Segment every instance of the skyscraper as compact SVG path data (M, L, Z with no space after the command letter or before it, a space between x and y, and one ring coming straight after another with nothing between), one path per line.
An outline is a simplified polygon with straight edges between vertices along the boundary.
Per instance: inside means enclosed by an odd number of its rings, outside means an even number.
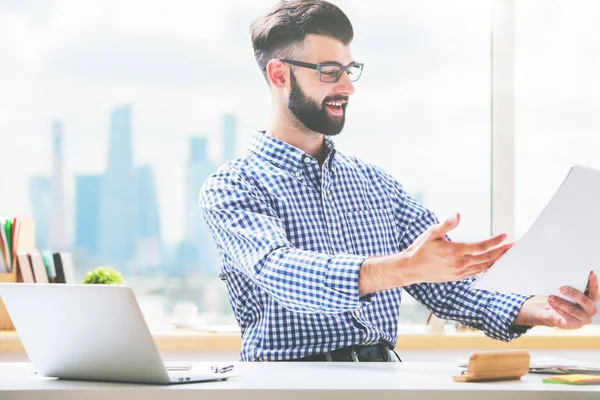
M142 269L159 265L162 261L162 244L160 236L160 221L158 200L154 172L150 165L145 165L137 168L137 232L136 255L136 263L138 267Z
M43 176L35 176L30 179L29 186L29 194L32 217L36 226L36 247L41 250L51 250L51 233L50 229L52 210L52 181L49 177Z
M115 109L111 116L108 158L106 170L102 179L101 198L100 241L100 249L101 257L109 262L124 262L131 261L135 253L138 227L137 221L136 202L135 169L133 163L131 128L131 107L127 105Z
M236 158L236 147L237 125L237 117L232 114L225 114L223 118L223 158L220 162L224 163L228 162Z
M84 252L87 256L96 257L99 255L100 245L100 211L102 180L101 175L76 175L75 200L75 247L79 250Z
M137 211L138 219L138 237L149 238L160 238L160 229L159 210L156 186L154 172L150 165L143 165L137 169L137 201L138 207Z
M205 180L215 171L216 167L208 158L207 143L207 139L203 137L192 137L189 142L190 149L189 158L186 168L186 208L184 256L186 263L192 268L198 268L198 270L210 275L218 270L218 256L216 247L201 213L198 203L198 198L200 189Z
M58 121L54 121L52 127L52 137L53 149L52 160L53 164L52 175L52 210L50 214L50 246L52 251L59 251L67 249L66 214L65 205L63 159L63 127L62 123Z

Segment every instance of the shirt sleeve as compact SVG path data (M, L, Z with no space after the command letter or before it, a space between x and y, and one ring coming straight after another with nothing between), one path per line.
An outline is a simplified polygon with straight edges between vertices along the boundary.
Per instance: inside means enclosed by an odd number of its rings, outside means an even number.
M284 226L274 210L241 176L238 170L226 169L219 171L205 182L200 192L199 199L200 208L218 248L232 260L234 268L245 275L287 309L293 312L335 314L357 309L363 306L366 301L359 296L358 287L358 276L364 257L346 254L332 255L303 250L294 247L288 240Z
M510 341L524 334L529 328L512 325L527 296L473 289L469 286L476 277L471 277L460 281L443 283L419 283L403 287L409 294L439 318L458 321L468 326L482 331L489 337L504 341ZM417 213L404 213L417 216L404 224L405 232L401 242L401 250L406 249L430 226L438 223L437 217L431 212L427 210L407 195L405 195L404 206L415 210L420 209Z

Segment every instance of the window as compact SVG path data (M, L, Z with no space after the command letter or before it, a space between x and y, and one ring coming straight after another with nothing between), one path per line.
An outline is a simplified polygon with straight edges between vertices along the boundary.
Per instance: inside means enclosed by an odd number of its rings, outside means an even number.
M67 249L74 253L78 278L95 265L110 265L121 271L134 290L150 324L168 323L175 305L181 301L192 301L199 306L202 323L234 323L224 285L217 279L218 257L195 202L200 184L221 164L243 154L252 130L265 127L269 117L269 93L253 57L248 31L250 21L275 0L212 2L209 13L202 2L187 0L165 2L111 1L83 4L75 0L62 0L40 6L14 1L0 5L0 48L4 57L0 67L0 136L6 145L0 148L3 183L12 195L0 196L0 210L4 215L27 214L35 216L40 249ZM346 128L335 140L340 150L376 164L397 177L407 190L442 219L456 211L462 212L462 222L452 239L472 241L489 237L491 206L491 0L440 0L368 2L361 0L338 0L354 25L353 56L366 65L348 109ZM592 95L600 89L595 73L600 65L600 56L592 40L598 32L595 1L520 1L517 6L516 75L516 232L521 235L551 195L572 162L598 166L598 100ZM402 308L401 323L424 323L427 312L406 295Z
M2 147L2 168L16 172L6 175L4 184L13 188L14 196L2 196L0 208L5 213L26 213L36 216L39 247L73 251L79 278L94 265L110 265L120 270L134 290L150 323L167 322L177 301L196 302L206 323L234 323L223 284L217 279L218 257L196 206L197 191L204 180L219 165L243 153L251 130L265 126L269 113L269 93L252 55L248 32L249 21L274 2L251 3L235 1L215 3L208 14L201 3L186 1L147 4L134 1L87 4L64 0L41 7L13 2L4 5L0 17L0 41L5 55L0 79L7 95L0 97L0 131L9 147ZM367 3L356 0L338 2L356 27L353 55L367 66L349 108L347 127L337 140L340 149L376 163L400 179L406 189L443 218L455 211L463 212L463 222L453 237L474 240L488 236L490 207L490 3L477 0ZM426 311L406 298L402 314L403 322L424 322ZM61 181L58 195L52 193L53 182ZM64 217L52 211L64 209Z
M581 164L600 169L600 134L600 100L597 95L600 91L600 80L597 73L600 67L600 50L596 39L600 33L600 27L597 16L600 8L596 1L534 1L522 2L517 5L515 58L516 116L516 231L521 236L533 222L556 191L572 165Z
M345 130L335 139L339 148L380 166L399 179L406 189L443 220L454 212L461 212L461 224L450 236L455 240L475 241L488 237L490 232L491 140L491 57L491 1L421 1L403 0L394 2L379 2L339 1L340 5L348 14L355 27L355 37L352 49L354 58L366 63L363 75L355 85L356 92L350 102ZM428 311L404 292L400 323L425 323Z
M560 1L516 1L515 86L515 220L517 238L523 235L532 224L555 193L573 164L578 164L600 169L600 79L597 74L600 69L600 51L597 38L600 33L600 4L592 0ZM600 322L600 318L596 316L596 323Z

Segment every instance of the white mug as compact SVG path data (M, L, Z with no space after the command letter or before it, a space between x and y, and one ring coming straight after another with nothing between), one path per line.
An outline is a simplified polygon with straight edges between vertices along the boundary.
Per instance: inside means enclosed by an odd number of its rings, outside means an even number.
M197 322L197 317L198 309L197 305L193 302L180 302L175 305L174 310L175 323L180 327L188 327L195 326Z

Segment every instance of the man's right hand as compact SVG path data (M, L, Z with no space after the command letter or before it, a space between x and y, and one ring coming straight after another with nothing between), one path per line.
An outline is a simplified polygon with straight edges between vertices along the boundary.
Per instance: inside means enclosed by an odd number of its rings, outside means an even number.
M404 275L404 281L409 283L458 281L478 274L488 269L507 251L512 247L514 243L500 245L506 237L504 233L480 242L469 243L448 241L446 234L457 227L460 220L460 213L442 223L432 226L420 235L415 241L405 252L408 257L400 272Z
M360 294L377 292L397 287L410 285L416 283L458 281L478 274L490 268L514 243L500 245L506 237L504 233L480 242L468 243L453 242L446 239L446 234L457 227L461 216L457 213L456 217L439 224L432 226L420 235L405 251L387 256L366 258L360 268L358 284Z

